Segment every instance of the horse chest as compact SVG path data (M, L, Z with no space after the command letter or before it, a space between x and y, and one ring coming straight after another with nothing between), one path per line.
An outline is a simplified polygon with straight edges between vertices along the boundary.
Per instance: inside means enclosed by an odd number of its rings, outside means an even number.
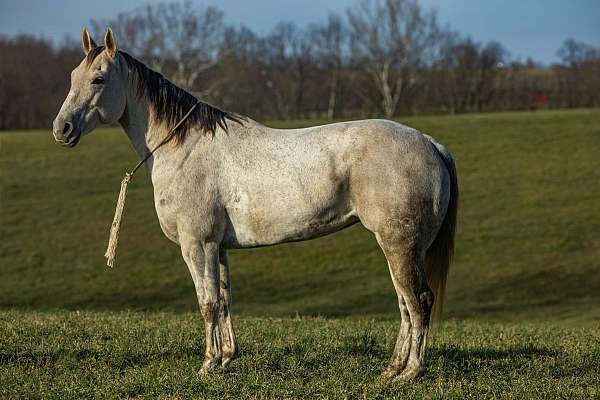
M159 193L155 195L155 207L160 226L163 232L167 238L176 243L179 243L177 225L177 218L173 203L173 198L167 193Z
M214 216L211 212L216 208L211 206L215 201L214 190L211 190L211 185L207 185L207 180L204 174L200 177L195 174L187 174L180 177L172 177L154 181L154 193L155 207L160 226L166 237L179 244L179 233L182 223L187 231L195 231L198 235L209 234L214 227L209 226L208 221L214 221Z

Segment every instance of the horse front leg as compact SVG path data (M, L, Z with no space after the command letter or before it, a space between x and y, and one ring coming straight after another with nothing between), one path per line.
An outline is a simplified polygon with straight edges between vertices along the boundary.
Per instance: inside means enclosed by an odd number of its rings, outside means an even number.
M182 253L194 281L199 305L200 311L205 323L205 358L199 373L205 374L216 367L220 365L222 356L219 329L219 307L220 303L219 294L219 250L217 244L211 243L202 245L194 241L182 242Z
M220 309L219 328L221 337L222 349L222 367L226 368L229 363L237 357L237 348L235 335L231 318L231 288L229 266L227 254L225 250L221 250L219 255L220 265Z
M221 364L222 354L219 327L219 311L220 307L219 288L219 271L220 267L219 260L219 246L215 243L208 243L203 246L205 255L204 286L204 298L200 305L201 313L205 322L206 347L205 354L205 358L200 373L205 374Z

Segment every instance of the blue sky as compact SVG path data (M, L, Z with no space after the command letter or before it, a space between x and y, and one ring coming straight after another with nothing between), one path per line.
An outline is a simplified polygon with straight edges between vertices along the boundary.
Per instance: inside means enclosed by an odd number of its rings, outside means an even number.
M496 40L503 44L513 57L523 59L530 57L546 64L557 61L556 52L563 41L571 37L600 47L600 0L420 0L423 7L437 9L440 21L478 41ZM92 17L104 18L154 0L99 0L95 1L73 0L0 0L0 33L12 35L18 33L31 33L61 41L66 35L78 39L81 29ZM194 2L215 5L225 12L229 23L246 25L258 32L266 32L280 20L294 21L301 26L314 21L323 20L329 11L343 12L357 0L197 0Z

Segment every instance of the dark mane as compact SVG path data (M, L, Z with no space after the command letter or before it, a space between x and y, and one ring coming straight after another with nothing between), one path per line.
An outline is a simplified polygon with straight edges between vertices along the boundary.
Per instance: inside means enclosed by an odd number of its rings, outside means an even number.
M144 64L125 52L119 51L128 68L129 74L136 86L138 96L146 98L151 105L155 119L165 124L166 128L170 130L177 124L198 100L195 96L172 83L161 74L150 69ZM190 129L194 127L200 128L203 132L214 134L218 126L227 131L227 119L241 124L243 117L220 109L204 102L200 102L194 110L174 133L174 140L179 144L184 142ZM104 46L98 46L90 51L86 57L86 62L89 66L97 56L104 50Z

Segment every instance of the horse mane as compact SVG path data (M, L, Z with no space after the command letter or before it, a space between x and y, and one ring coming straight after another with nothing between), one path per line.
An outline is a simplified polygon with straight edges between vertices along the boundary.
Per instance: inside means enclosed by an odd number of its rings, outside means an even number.
M148 100L152 109L154 119L164 124L169 131L179 122L195 103L199 103L194 110L180 126L174 131L174 139L177 144L183 144L191 128L196 126L206 133L214 134L218 126L227 132L227 119L241 124L243 117L220 109L207 103L200 101L190 93L174 84L161 74L151 69L144 64L127 53L119 50L118 53L128 66L128 75L134 78L130 81L135 82L137 95ZM89 66L97 56L104 50L104 46L98 46L88 52L86 62Z

